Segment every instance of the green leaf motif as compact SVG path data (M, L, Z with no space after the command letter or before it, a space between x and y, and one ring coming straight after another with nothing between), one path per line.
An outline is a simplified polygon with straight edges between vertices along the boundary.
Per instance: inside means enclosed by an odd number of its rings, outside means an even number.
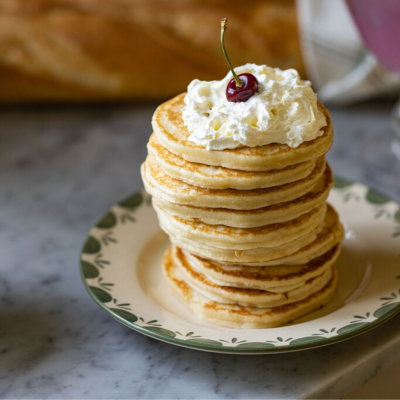
M90 279L95 278L99 276L99 272L97 268L93 265L92 264L85 261L81 261L81 266L82 272L84 276L86 279Z
M120 206L124 208L126 208L132 210L140 206L143 201L143 197L141 193L139 192L135 194L126 199L119 203Z
M369 189L366 196L367 201L373 204L378 204L376 205L384 204L390 201L391 199L388 197L372 189Z
M304 345L319 342L323 341L326 339L322 336L311 336L309 337L305 337L292 340L289 344L291 346L300 345Z
M104 215L97 223L96 226L99 228L104 229L108 229L114 227L117 221L117 219L113 212L110 211Z
M248 343L243 343L236 346L238 348L249 348L262 349L275 348L275 347L272 343L258 342L246 342Z
M89 288L93 294L97 299L103 303L106 303L111 301L112 300L112 296L104 290L97 287L89 286Z
M350 333L366 326L370 324L367 322L359 322L361 323L356 323L349 325L347 325L339 329L337 332L338 335L344 335Z
M209 339L194 338L192 339L187 340L187 342L203 344L208 344L212 345L223 346L223 344L217 341Z
M348 187L352 185L353 183L353 181L349 180L339 177L335 177L333 187L337 189L340 189Z
M173 337L177 336L176 335L175 333L167 329L163 328L150 326L145 326L146 330L163 335Z
M89 236L86 240L83 247L82 252L88 254L93 254L97 253L101 250L101 246L98 240L91 236Z
M375 318L380 318L393 311L397 308L400 308L400 303L398 302L394 303L392 303L384 306L375 311L373 315L374 315Z
M111 311L119 316L125 320L131 323L133 323L137 321L138 319L135 315L130 312L123 310L115 308L110 308Z

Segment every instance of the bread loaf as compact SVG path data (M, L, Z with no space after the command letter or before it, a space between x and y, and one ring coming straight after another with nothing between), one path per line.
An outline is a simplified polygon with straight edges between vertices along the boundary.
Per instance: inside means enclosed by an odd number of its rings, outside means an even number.
M229 27L226 36L226 45L233 65L237 66L249 62L286 68L293 67L304 73L299 44L294 0L254 0L246 2L233 0L0 0L0 103L63 102L131 100L145 100L166 98L183 91L192 79L220 79L227 74L228 68L222 54L220 44L220 21L222 17L229 17Z

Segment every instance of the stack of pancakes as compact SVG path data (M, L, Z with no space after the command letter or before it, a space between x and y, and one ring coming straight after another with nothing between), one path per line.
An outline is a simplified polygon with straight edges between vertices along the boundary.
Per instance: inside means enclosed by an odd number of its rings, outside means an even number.
M333 265L339 254L343 231L337 213L326 201L333 183L332 171L325 161L325 154L332 144L333 134L330 116L322 104L318 105L328 121L323 134L313 141L304 142L297 148L276 144L257 147L242 147L235 149L209 151L188 140L189 133L183 122L184 93L160 105L153 117L153 133L148 144L148 156L142 167L142 176L147 191L151 194L161 227L169 235L172 245L164 257L163 266L168 282L181 299L198 317L219 325L238 328L262 328L282 325L326 304L333 296L337 282L337 274Z

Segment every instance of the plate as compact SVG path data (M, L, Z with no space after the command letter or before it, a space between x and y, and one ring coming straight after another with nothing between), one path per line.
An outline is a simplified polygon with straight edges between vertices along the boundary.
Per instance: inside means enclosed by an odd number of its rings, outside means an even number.
M82 247L80 268L83 281L91 297L105 311L117 320L132 329L159 340L184 347L211 352L243 354L258 354L288 352L313 348L331 344L359 335L381 324L400 311L400 205L387 197L361 184L336 177L329 200L338 211L346 232L341 254L337 262L339 277L338 289L333 301L326 306L286 326L266 329L230 329L213 326L197 319L170 292L161 270L161 258L169 243L167 236L160 230L156 216L151 205L151 198L143 191L137 193L113 206L90 231Z

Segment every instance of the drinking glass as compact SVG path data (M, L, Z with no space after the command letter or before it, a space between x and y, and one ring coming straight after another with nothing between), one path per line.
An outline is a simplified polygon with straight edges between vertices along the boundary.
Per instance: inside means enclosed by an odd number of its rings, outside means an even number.
M400 0L347 0L350 11L363 40L366 46L377 58L384 66L395 73L400 74ZM364 147L363 160L367 165L369 170L379 178L391 184L400 184L400 99L396 104L391 114L391 120L394 133L391 137L390 141L384 139L388 136L378 134Z

